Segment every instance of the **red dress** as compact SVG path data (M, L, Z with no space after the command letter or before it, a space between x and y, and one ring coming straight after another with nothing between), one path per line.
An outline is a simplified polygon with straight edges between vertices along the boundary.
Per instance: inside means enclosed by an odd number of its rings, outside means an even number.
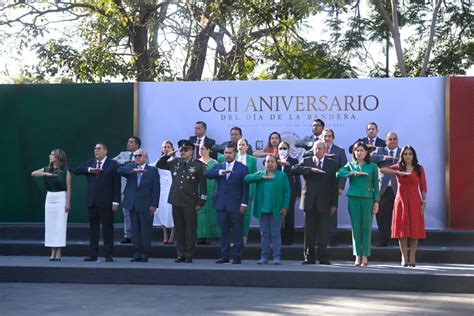
M427 192L426 178L425 177L424 169L420 166L421 175L420 178L415 170L409 175L407 176L396 175L398 184L398 191L394 203L394 208L391 237L396 239L403 238L412 238L419 239L426 238L425 226L424 221L424 216L420 213L421 201L420 192ZM399 169L398 165L393 165L387 168L394 170Z

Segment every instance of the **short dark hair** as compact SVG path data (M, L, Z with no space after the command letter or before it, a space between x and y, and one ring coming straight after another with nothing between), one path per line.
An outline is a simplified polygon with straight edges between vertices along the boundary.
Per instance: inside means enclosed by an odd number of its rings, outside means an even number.
M374 125L377 130L378 130L378 125L374 122L370 122L367 124L367 128L369 125Z
M325 128L323 131L323 133L326 132L331 132L334 139L335 139L335 134L333 129L329 128Z
M313 122L317 122L320 123L323 128L325 127L325 122L322 120L318 118L316 119L314 119Z
M205 129L207 130L207 124L203 121L197 121L195 124L197 125L198 124L202 125L204 128Z
M364 159L364 162L369 163L370 163L370 151L372 151L368 148L367 144L362 141L358 141L354 144L353 148L352 155L354 161L356 161L357 160L355 154L355 150L356 152L357 147L362 146L367 153Z
M141 145L141 141L140 138L136 136L133 136L129 138L134 139L140 149Z
M268 157L270 157L274 158L276 163L278 163L279 159L280 160L278 156L273 154L267 154L265 157L263 162L265 166L265 161L266 161Z
M235 130L236 130L241 134L239 135L244 135L242 133L242 129L239 127L235 126L231 128L230 131Z
M235 152L237 152L237 148L234 144L230 143L228 143L225 145L225 149L224 150L228 148L230 148Z
M108 151L108 145L106 143L102 142L97 142L96 145L101 145L104 149Z

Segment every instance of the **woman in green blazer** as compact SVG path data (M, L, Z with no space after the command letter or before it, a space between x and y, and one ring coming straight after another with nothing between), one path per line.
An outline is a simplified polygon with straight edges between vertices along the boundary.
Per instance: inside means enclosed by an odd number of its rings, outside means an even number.
M372 215L378 212L379 195L378 172L378 168L376 164L370 162L370 154L367 146L364 142L360 141L353 146L353 161L347 163L344 167L340 168L336 175L338 177L349 177L349 188L347 192L349 212L352 226L352 235L353 253L356 257L355 266L368 266L368 256L370 256L371 247Z
M276 169L278 164L278 157L270 154L265 157L265 170L250 174L245 177L245 181L250 184L255 183L256 185L253 209L253 215L260 221L261 243L261 258L257 264L267 264L269 259L270 242L273 247L273 256L274 264L280 264L281 252L281 227L283 218L286 214L289 206L290 198L290 187L287 175Z

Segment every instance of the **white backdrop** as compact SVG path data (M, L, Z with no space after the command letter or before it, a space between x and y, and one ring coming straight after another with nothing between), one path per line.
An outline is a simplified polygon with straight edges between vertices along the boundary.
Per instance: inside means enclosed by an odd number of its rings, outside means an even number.
M159 157L162 140L169 139L175 143L180 139L194 135L194 123L200 119L208 124L208 136L220 143L229 140L229 129L234 126L240 126L255 150L262 144L266 146L268 135L277 130L292 146L297 139L311 134L311 123L314 118L320 118L336 132L335 144L344 148L349 159L348 146L358 138L366 136L365 131L368 122L375 121L379 127L379 137L383 139L388 131L398 132L400 147L409 143L417 150L418 158L427 173L428 191L428 201L425 220L428 229L445 229L444 158L445 154L444 135L445 128L444 99L445 78L415 78L391 79L357 79L249 81L200 82L138 83L139 135L150 155L150 160L154 161ZM340 227L348 226L350 222L347 210L347 201L344 193L339 202L338 218ZM302 226L302 212L296 210L296 226ZM292 156L299 157L301 153L293 147Z

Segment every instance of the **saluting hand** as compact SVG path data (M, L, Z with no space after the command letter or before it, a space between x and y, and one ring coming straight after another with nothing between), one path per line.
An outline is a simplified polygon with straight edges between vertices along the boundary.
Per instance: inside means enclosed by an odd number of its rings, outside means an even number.
M317 168L312 167L311 170L311 172L316 173L320 173L322 174L326 173L324 170Z

